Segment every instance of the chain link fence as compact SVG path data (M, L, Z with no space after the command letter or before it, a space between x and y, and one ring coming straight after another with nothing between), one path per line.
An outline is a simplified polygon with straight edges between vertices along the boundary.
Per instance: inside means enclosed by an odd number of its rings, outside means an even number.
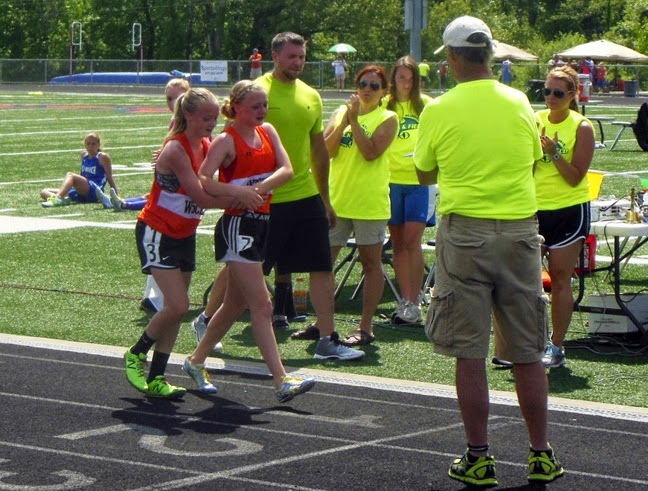
M99 77L93 79L93 74L116 73L131 73L140 74L153 72L166 73L177 70L186 74L200 74L200 60L131 60L39 59L0 59L0 84L48 84L58 77L57 82L65 82L65 77L70 77L70 82L74 81L73 75L89 74L89 83L107 83ZM624 82L630 81L629 86L637 91L648 90L648 65L611 65L606 65L607 71L608 88L623 91ZM301 78L308 84L319 89L334 89L336 85L332 60L307 62ZM545 64L525 63L514 63L512 69L514 77L511 85L526 92L546 76L547 68ZM250 63L246 60L227 60L227 82L212 83L203 85L226 86L250 77ZM370 63L382 64L389 72L394 62L376 62L347 60L348 70L346 88L352 87L355 73L364 66ZM433 66L425 90L441 90L441 85L437 67ZM263 72L273 70L273 61L263 61L262 66ZM493 68L494 76L499 77L501 70L501 63L494 63ZM453 87L454 82L449 74L447 88ZM595 84L591 91L596 92Z

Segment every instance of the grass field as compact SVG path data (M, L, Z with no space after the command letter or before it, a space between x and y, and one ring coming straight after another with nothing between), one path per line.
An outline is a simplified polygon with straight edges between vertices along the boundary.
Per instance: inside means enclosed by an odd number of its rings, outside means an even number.
M131 345L147 324L148 317L138 306L146 278L140 273L133 233L136 216L135 212L115 212L94 204L45 209L40 206L39 189L58 186L67 171L78 171L84 135L93 130L102 136L104 149L112 156L116 180L123 197L136 196L148 192L151 183L150 156L164 138L169 120L160 89L160 95L9 91L0 91L0 232L0 249L1 259L0 332L122 346ZM568 367L550 371L550 391L555 396L638 406L648 406L646 352L631 344L618 344L612 339L606 344L593 343L586 331L587 316L576 314L568 335ZM453 385L453 361L434 354L420 327L393 327L376 316L376 342L366 348L367 356L361 363L315 362L312 343L290 341L288 332L277 334L285 364L294 367L309 367ZM597 150L592 168L614 174L605 177L601 195L625 196L632 185L639 185L637 172L648 168L648 154L642 153L628 130L623 140L612 153L607 149ZM183 326L175 351L186 354L195 347L189 323L199 313L203 294L216 272L212 249L212 231L219 214L216 210L206 213L198 240L198 268L191 287L192 309ZM260 359L249 325L243 318L225 339L225 358L256 361ZM349 300L359 280L359 266L353 273L337 302L337 329L342 335L354 329L360 312L360 300ZM588 114L633 120L638 107L604 104L588 109ZM644 291L648 284L645 267L628 265L623 275L632 291ZM488 370L492 389L514 390L510 371ZM603 274L587 280L588 293L612 290ZM395 303L388 286L377 314L390 315ZM325 120L342 100L326 97ZM606 122L607 140L610 144L618 129ZM607 244L600 244L598 254L610 256ZM434 261L433 252L425 253L429 265ZM424 239L432 239L435 231L430 228Z

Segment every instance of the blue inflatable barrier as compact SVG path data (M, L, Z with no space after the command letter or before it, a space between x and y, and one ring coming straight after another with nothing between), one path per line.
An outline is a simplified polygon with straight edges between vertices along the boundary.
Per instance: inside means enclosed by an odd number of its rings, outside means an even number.
M172 72L107 72L85 73L54 77L50 81L50 83L57 84L108 84L131 85L143 84L144 85L164 85L173 78L178 78L171 73L181 73L176 70ZM201 83L201 79L200 74L190 75L184 77L193 85Z

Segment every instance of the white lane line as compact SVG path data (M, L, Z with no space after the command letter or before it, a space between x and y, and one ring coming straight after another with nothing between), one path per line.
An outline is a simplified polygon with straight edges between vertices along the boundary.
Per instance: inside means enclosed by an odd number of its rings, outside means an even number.
M60 130L56 131L39 131L27 132L5 133L0 133L0 138L5 137L18 137L23 136L46 135L53 135L74 134L87 133L83 130ZM137 127L129 128L127 132L152 131L156 131L160 132L164 130L159 126L155 126L153 127ZM122 130L122 128L117 128L113 129L108 129L98 130L98 132L103 134L112 131Z
M66 150L50 150L42 151L22 152L0 153L0 157L7 156L15 156L38 155L53 154L70 153L74 153L78 154L83 150L79 149L68 149ZM146 148L159 147L160 143L159 142L155 145L149 145L127 146L115 147L112 146L106 149L110 151L121 150L125 150Z
M315 369L300 368L298 373L315 377L318 381L357 387L366 387L395 392L408 393L436 397L456 399L456 390L452 386L345 373L339 373ZM601 403L549 396L550 410L644 423L648 423L648 408ZM0 333L0 344L10 344L48 349L52 350L96 355L114 358L123 358L125 347L94 344ZM239 373L268 374L267 365L262 363L228 360L210 357L205 363L208 368L221 369ZM517 397L514 392L491 391L490 403L517 407ZM187 355L173 353L169 363L181 366ZM296 369L286 366L288 373L297 373ZM383 404L400 404L397 402L379 401ZM359 401L364 399L350 397ZM0 353L0 357L8 356ZM596 427L589 430L596 431ZM326 397L335 397L330 394ZM347 399L351 396L343 396Z

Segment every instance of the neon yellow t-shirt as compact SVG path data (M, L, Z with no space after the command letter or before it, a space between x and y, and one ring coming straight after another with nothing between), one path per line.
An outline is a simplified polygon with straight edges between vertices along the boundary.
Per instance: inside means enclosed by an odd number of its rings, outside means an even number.
M389 192L389 161L388 150L375 160L367 161L362 155L355 144L350 126L346 126L340 146L336 156L332 158L329 179L329 185L331 202L337 216L344 218L371 220L384 220L389 219L391 214ZM379 126L390 117L396 117L395 113L387 110L383 105L371 112L358 117L358 122L369 138ZM346 112L343 105L336 116L336 126L340 123Z
M294 178L273 191L273 203L289 202L310 197L319 193L313 176L311 172L311 150L310 137L323 132L322 111L322 103L320 95L317 91L298 79L294 84L287 84L277 80L270 72L265 74L255 81L268 92L268 112L265 119L275 127L288 154L293 168Z
M539 210L555 210L590 201L589 194L589 185L586 177L575 187L570 186L559 173L550 156L545 155L537 162L534 176L536 188L536 197ZM578 128L583 121L591 126L591 122L578 112L571 110L567 119L555 125L548 120L549 110L545 109L536 113L540 132L544 126L546 135L553 139L556 133L558 134L558 151L568 163L572 161Z
M390 183L398 184L417 185L419 184L414 164L412 157L419 128L419 115L416 114L410 101L404 102L396 102L395 112L398 114L399 130L396 137L389 148L390 164ZM426 104L433 99L421 93L421 98L424 104Z
M425 63L420 63L418 66L421 78L422 77L428 77L430 70L430 68L429 64Z
M533 110L526 96L521 92L489 78L462 83L426 105L420 118L420 127L414 155L415 166L424 171L439 169L438 179L440 198L438 210L441 214L455 213L469 217L511 220L529 217L537 211L533 175L533 162L543 156Z

